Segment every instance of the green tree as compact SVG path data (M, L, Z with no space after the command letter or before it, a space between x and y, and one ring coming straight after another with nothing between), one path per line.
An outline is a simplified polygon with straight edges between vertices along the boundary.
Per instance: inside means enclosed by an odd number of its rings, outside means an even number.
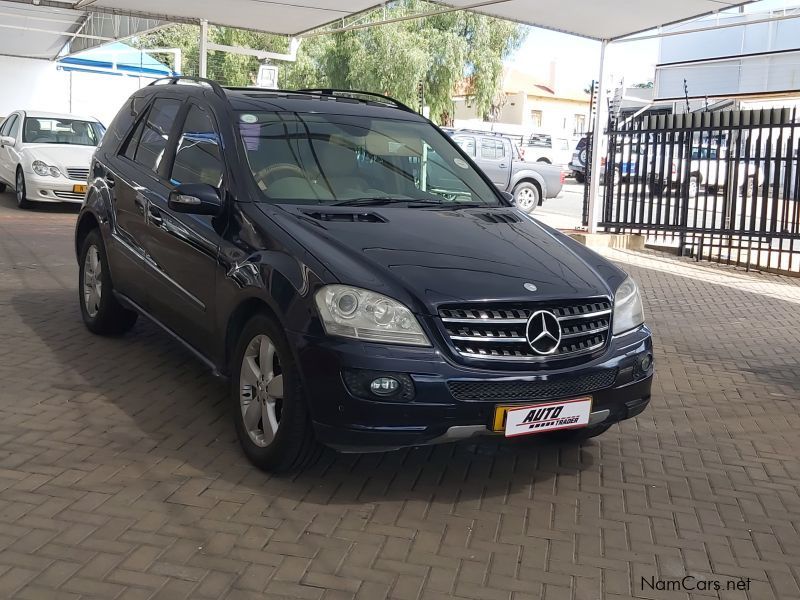
M328 33L303 39L295 63L278 63L280 83L283 88L328 87L368 91L386 94L418 109L418 84L423 83L425 100L435 121L447 123L452 117L452 93L464 86L479 114L489 113L501 87L504 59L523 42L527 29L514 23L468 12L461 11L336 33L333 29ZM253 83L259 64L256 58L213 51L208 58L208 76L229 85L248 85ZM139 38L135 43L140 47L180 47L184 50L188 74L196 73L198 28L194 26L174 25ZM288 44L285 37L212 26L208 34L211 42L285 53ZM379 9L358 17L358 24L367 23L439 8L422 0L399 0Z

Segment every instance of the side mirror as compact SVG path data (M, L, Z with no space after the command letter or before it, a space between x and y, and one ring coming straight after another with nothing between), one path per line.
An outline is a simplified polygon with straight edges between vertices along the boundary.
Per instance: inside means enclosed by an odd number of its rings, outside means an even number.
M15 143L15 138L8 136L0 136L0 146L13 146Z
M513 194L510 193L506 191L501 191L500 193L503 198L507 201L513 206L517 204L516 203Z
M168 201L168 207L176 212L194 214L215 216L220 214L223 206L223 202L217 189L210 185L206 184L181 184L174 190L170 194Z

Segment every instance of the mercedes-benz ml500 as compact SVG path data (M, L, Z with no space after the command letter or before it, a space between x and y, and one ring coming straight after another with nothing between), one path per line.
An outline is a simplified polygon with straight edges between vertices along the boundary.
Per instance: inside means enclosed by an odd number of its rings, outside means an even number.
M582 440L642 411L649 402L653 370L652 345L636 283L620 269L574 241L517 210L451 139L427 120L401 104L383 96L328 90L290 92L223 88L210 81L174 77L137 91L119 112L93 157L87 195L76 226L80 305L86 327L98 334L122 334L141 314L159 324L231 383L231 412L244 452L255 465L272 470L296 469L314 458L323 444L344 451L376 451L470 438L536 435Z

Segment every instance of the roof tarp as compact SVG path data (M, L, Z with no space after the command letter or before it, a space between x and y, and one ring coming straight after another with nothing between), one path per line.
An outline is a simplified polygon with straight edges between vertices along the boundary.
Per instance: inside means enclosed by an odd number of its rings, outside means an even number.
M0 0L0 55L55 58L68 41L77 39L79 49L127 37L170 21L196 23L203 20L216 24L288 35L297 35L342 20L384 3L372 0L46 0ZM748 3L740 0L445 0L436 4L474 10L497 17L595 39L609 40Z
M748 3L741 0L484 0L445 0L437 3L456 7L469 8L494 16L596 39L612 39L655 28L659 26ZM290 35L295 35L383 4L372 0L227 0L223 2L216 0L97 0L86 5L87 9L109 9L150 15L165 19L205 19L214 24L261 30Z
M100 72L117 75L124 75L150 77L154 78L171 76L176 75L170 68L146 53L120 42L116 42L60 59L57 63L65 70Z

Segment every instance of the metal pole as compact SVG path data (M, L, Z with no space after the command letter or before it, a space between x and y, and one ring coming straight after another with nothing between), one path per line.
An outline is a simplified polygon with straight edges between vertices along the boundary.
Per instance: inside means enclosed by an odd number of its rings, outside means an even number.
M200 21L199 57L199 65L198 76L203 78L207 77L207 56L208 26L208 21L204 19Z
M597 97L597 107L593 129L591 158L592 162L590 169L588 214L589 216L588 233L596 233L601 208L599 200L600 194L601 164L600 141L603 131L604 118L607 112L605 86L604 80L605 74L605 61L606 49L609 44L608 40L603 40L601 44Z

